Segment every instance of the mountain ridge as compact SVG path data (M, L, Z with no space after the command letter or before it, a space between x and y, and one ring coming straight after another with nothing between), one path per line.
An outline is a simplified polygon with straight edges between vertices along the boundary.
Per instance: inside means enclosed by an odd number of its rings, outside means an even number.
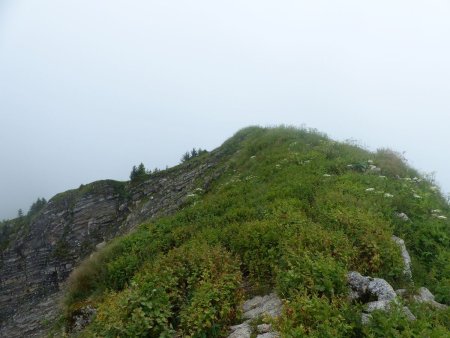
M402 157L389 150L370 152L352 144L335 142L317 131L285 127L271 128L249 127L238 132L217 149L169 170L154 174L140 184L126 183L93 201L92 213L104 210L114 210L114 217L101 228L106 229L116 222L111 233L105 230L91 243L90 250L106 239L109 245L101 244L97 253L80 264L82 253L72 262L69 271L61 271L61 285L76 264L65 291L63 326L71 334L114 336L154 336L175 334L189 336L226 336L227 327L239 320L239 306L244 296L275 289L287 305L280 320L274 324L283 336L327 336L368 336L380 331L441 333L449 330L441 310L425 309L411 300L417 286L428 286L440 302L449 304L448 227L449 205L438 189L406 164ZM411 324L397 312L388 312L392 323L386 323L386 314L374 315L371 324L364 326L355 318L360 317L361 305L347 300L348 287L345 275L352 270L375 277L383 278L397 288L405 288L411 296L404 299L418 319ZM403 239L411 255L413 283L405 277L401 250L392 239L393 234ZM79 222L70 223L70 229L81 233L108 217L108 212L89 225L90 217L78 218ZM322 326L297 312L300 308L310 308L320 318L327 312L333 315L324 317ZM74 332L74 321L88 311L85 323ZM114 196L114 208L101 208L110 196ZM121 193L130 200L124 205L120 199ZM157 303L158 312L145 304ZM221 269L214 268L214 261L221 261ZM131 231L130 235L116 237Z

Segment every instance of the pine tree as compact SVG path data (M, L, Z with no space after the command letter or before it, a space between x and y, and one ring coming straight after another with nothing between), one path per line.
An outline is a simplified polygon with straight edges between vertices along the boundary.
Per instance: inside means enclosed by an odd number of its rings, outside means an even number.
M185 152L187 153L183 154L181 161L183 163L189 160L191 157L189 152Z
M148 174L145 167L143 163L140 163L137 167L134 165L130 174L130 180L133 182L145 180L147 178Z

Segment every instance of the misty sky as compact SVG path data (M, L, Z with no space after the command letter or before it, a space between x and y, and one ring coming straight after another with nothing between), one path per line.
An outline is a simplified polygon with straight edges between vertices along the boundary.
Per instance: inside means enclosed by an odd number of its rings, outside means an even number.
M339 140L353 138L373 150L383 146L403 151L411 164L423 172L437 171L436 179L446 193L450 191L450 4L449 0L305 1L227 1L39 0L0 0L0 219L15 216L19 207L27 211L31 203L39 197L50 198L56 193L99 179L127 179L132 166L142 161L149 168L171 166L178 163L182 153L195 146L212 150L239 129L248 125L303 124L318 129Z

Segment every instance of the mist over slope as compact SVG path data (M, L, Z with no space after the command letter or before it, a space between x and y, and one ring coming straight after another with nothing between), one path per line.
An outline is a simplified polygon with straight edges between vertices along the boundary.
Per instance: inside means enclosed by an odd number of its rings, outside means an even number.
M60 326L52 329L55 335L61 334L61 329L72 335L113 337L152 336L222 337L229 334L229 327L242 321L241 303L255 295L274 292L284 301L281 317L271 320L274 330L287 337L436 336L448 335L450 328L448 307L439 308L414 300L419 287L426 286L440 303L450 304L450 249L449 226L450 208L446 200L432 182L407 165L399 155L389 150L369 152L352 144L335 142L317 131L285 127L273 128L249 127L238 132L216 150L186 160L184 164L169 170L173 183L181 174L184 184L172 184L168 190L178 192L174 198L167 198L156 185L166 178L164 172L149 175L140 182L123 183L123 187L117 191L117 222L105 222L106 229L114 223L113 229L92 243L90 249L103 237L108 243L97 247L97 251L73 270L67 282L60 280L65 300ZM375 311L366 325L361 324L361 316L369 299L350 300L347 276L350 271L384 280L397 290L404 290L387 311ZM404 256L394 236L403 239L411 259L411 275L406 273ZM401 310L406 305L416 319L411 321ZM168 201L156 212L149 211L162 201ZM90 223L88 218L78 223L80 228ZM86 255L78 254L75 264ZM49 253L57 247L48 245ZM73 223L67 220L69 232ZM119 236L131 229L131 234Z

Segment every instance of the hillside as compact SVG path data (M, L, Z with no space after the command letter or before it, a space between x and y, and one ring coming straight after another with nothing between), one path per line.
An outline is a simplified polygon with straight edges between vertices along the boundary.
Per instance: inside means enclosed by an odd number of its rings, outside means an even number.
M15 278L29 281L34 275L33 289L41 293L36 302L44 300L46 295L57 292L64 298L61 318L57 325L44 325L56 336L66 334L83 337L228 337L231 326L242 323L245 317L243 302L257 295L272 295L265 299L281 298L282 308L278 317L253 319L248 324L253 328L265 321L270 323L273 331L284 337L366 337L392 336L441 337L450 336L450 310L444 304L450 304L450 206L430 178L422 176L397 154L388 150L370 152L352 144L335 142L317 131L284 127L274 128L249 127L238 132L216 150L191 159L174 168L151 175L138 184L105 181L99 193L85 187L55 197L34 218L28 230L20 228L2 251L2 283L7 279L0 298L5 323L9 323L13 309L8 310L6 295L11 293L25 304L30 304L29 295ZM39 270L58 267L53 293L39 271L22 274L14 268L21 259L30 270L38 264ZM54 258L57 244L49 244L51 236L64 239L65 257ZM393 288L389 299L379 291L369 292L371 282ZM421 299L422 286L434 293L435 301ZM36 250L44 247L47 258L34 262ZM73 245L74 238L87 240L84 251ZM96 224L99 230L95 236L85 228ZM99 207L106 201L111 201L111 207ZM67 210L67 217L61 220L61 210ZM377 308L368 314L367 305ZM368 283L362 292L358 284ZM98 243L95 253L88 256Z

